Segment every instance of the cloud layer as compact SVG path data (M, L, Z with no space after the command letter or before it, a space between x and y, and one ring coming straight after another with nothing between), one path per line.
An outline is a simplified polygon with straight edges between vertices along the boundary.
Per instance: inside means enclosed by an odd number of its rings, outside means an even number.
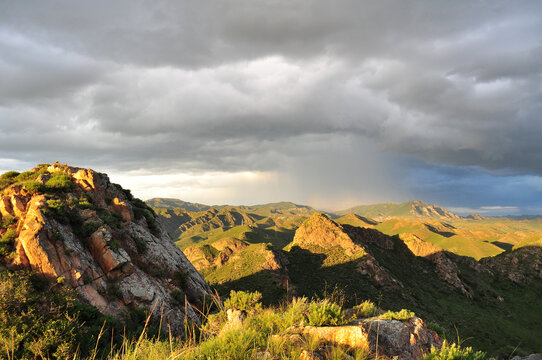
M328 207L348 203L406 199L425 194L410 179L424 175L429 193L444 176L451 185L425 197L460 207L449 189L467 191L469 181L503 184L519 177L533 179L523 188L525 193L536 190L542 157L542 39L542 6L538 1L412 2L383 0L376 2L280 1L148 2L144 1L96 2L1 2L0 9L0 152L4 169L15 162L21 164L58 160L107 170L120 176L150 172L179 179L179 186L171 185L167 193L189 200L204 186L185 194L186 174L216 175L216 181L224 181L226 174L271 174L252 183L250 195L234 183L206 199L210 202L255 202L288 199ZM484 193L471 206L496 206L499 201L516 201ZM143 196L160 196L159 189L151 194L147 183ZM481 174L476 180L463 169L474 169ZM517 206L525 205L525 196L519 197ZM442 169L455 168L454 177Z

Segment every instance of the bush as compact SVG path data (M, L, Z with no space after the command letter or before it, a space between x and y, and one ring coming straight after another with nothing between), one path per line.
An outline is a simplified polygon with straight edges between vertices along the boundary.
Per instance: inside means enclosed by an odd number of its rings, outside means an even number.
M19 173L15 171L8 171L0 176L0 189L3 189L16 182L16 176L20 175L19 174Z
M19 174L15 179L17 182L22 181L26 181L36 179L39 175L35 172L30 171L26 171L24 172Z
M147 244L145 240L141 238L137 237L133 239L134 240L138 253L143 254L147 249Z
M261 309L261 305L260 301L262 297L262 293L255 291L256 292L251 292L237 291L231 290L229 298L224 303L226 307L241 310L247 311L247 312Z
M45 191L45 186L42 184L38 182L34 181L29 181L24 184L24 189L30 193L31 194L41 193Z
M106 224L112 228L118 228L120 225L120 221L123 220L122 216L116 213L110 213L109 211L102 209L98 209L98 214L99 216L104 222ZM119 215L117 216L114 215Z
M82 326L77 320L77 315L71 310L76 300L72 293L63 289L54 293L40 291L33 286L31 273L24 272L16 273L1 271L0 276L0 340L3 349L11 354L11 358L24 359L42 358L48 354L47 358L58 359L67 358L74 353L79 343L82 339L78 336L81 332Z
M387 320L401 320L401 321L410 319L415 316L415 313L406 309L403 309L398 312L387 311L387 312L379 316L380 319Z
M442 338L446 338L445 330L443 327L436 323L429 323L425 326L429 329L434 331Z
M64 202L58 199L51 199L47 201L47 207L44 214L52 216L56 220L63 224L70 224L70 218L67 207Z
M70 176L66 174L61 173L59 174L54 174L45 184L47 188L48 189L53 191L66 192L70 191L72 188L72 180Z
M74 228L74 230L75 234L83 238L87 238L100 228L101 225L99 223L92 221L87 221L80 227L79 227L76 232Z
M308 300L304 296L300 298L293 298L286 308L284 312L283 317L284 325L286 328L294 325L300 325L305 322L306 314L308 310Z
M454 343L450 345L445 341L444 341L441 349L439 349L432 347L431 352L423 357L424 360L480 360L489 359L485 353L480 351L475 351L470 347L462 348Z
M379 313L379 309L378 308L375 304L370 301L366 300L353 308L355 312L356 317L361 318L366 318L375 316Z
M146 221L149 228L149 229L154 236L159 236L160 234L160 229L158 226L154 217L149 211L145 204L140 200L138 199L134 199L142 202L145 207L146 208L143 208L135 206L133 209L136 221L144 217Z
M13 229L9 229L0 239L0 256L8 256L12 254L14 250L14 244L16 237L17 239L17 234L15 230Z
M117 239L112 239L112 240L108 242L108 245L112 251L117 252L118 252L119 248L119 243Z
M111 300L118 299L122 299L123 295L121 290L117 283L114 279L112 279L107 281L106 290L109 299Z
M312 326L333 325L342 325L346 323L342 309L340 306L326 299L316 302L311 302L308 307L307 316L308 324Z
M17 177L20 173L16 171L9 171L5 173L4 172L1 176L0 174L0 179L13 179Z
M5 229L14 224L17 222L17 218L13 216L9 215L6 215L2 217L0 223L0 229Z

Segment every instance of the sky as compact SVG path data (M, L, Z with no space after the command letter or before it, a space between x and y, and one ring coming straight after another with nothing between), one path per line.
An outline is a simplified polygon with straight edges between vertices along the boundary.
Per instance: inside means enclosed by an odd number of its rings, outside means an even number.
M462 214L476 212L487 215L518 214L542 214L542 18L541 1L389 1L307 1L221 1L16 1L0 0L0 171L26 170L40 163L58 162L100 170L141 198L170 197L208 204L253 204L287 200L332 211L360 204L418 199L443 206Z

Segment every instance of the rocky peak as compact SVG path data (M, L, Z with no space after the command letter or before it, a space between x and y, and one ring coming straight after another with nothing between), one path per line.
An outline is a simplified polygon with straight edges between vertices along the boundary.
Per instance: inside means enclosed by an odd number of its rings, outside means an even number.
M410 212L412 216L418 217L422 217L437 218L445 220L460 219L461 217L439 206L435 205L429 205L419 200L415 200L410 203L411 208Z
M361 250L363 249L356 244L352 240L344 231L343 226L338 224L323 213L315 213L306 220L303 223L297 230L292 244L304 248L311 248L315 246L325 249L330 249L338 246L349 253Z
M15 177L11 184L0 193L0 237L12 234L9 245L4 244L2 261L11 266L29 267L53 281L77 288L80 298L98 308L102 313L117 316L129 309L138 307L157 308L156 317L162 313L173 332L182 333L183 321L185 317L199 323L198 316L191 306L185 306L185 301L196 307L201 306L202 298L210 291L203 278L171 240L151 209L142 201L133 197L130 191L110 182L107 175L91 170L56 163L49 166L40 166Z

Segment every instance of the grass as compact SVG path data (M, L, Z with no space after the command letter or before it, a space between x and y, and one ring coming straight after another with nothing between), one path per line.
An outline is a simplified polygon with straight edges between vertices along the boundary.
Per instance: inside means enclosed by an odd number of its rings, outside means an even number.
M248 359L261 358L284 359L304 359L311 357L326 359L373 359L374 355L366 348L351 348L347 346L326 342L291 330L309 323L310 310L315 304L332 303L331 299L316 300L310 301L306 298L295 298L289 302L276 306L264 308L260 307L247 314L246 319L232 327L227 323L226 308L221 307L219 313L205 314L206 322L198 331L187 332L191 335L183 341L176 339L160 340L144 335L132 340L125 339L119 350L112 353L108 358L112 360L173 359ZM425 355L424 359L432 360L449 359L482 360L488 358L485 353L475 351L469 347L464 348L454 344L445 343L442 349L432 349L431 353ZM241 294L237 293L233 296L249 299L257 298L257 295L247 293ZM336 316L337 321L342 318Z
M345 324L344 311L333 298L309 300L305 297L296 298L276 306L263 307L260 302L261 295L257 293L232 292L226 306L246 310L246 319L234 327L228 325L225 306L215 297L214 304L218 311L212 314L203 309L204 326L199 326L186 320L185 327L187 336L183 339L170 337L151 326L150 313L137 308L125 316L124 324L101 315L98 311L90 306L78 303L73 292L61 283L51 284L32 273L1 270L0 275L0 357L8 359L68 359L91 360L102 359L115 360L172 359L251 359L265 356L278 359L302 359L309 353L328 359L343 359L349 357L356 359L368 359L373 356L364 349L356 349L317 340L291 330L305 325L328 326ZM428 354L426 359L467 359L480 360L485 358L485 354L453 344ZM365 301L358 308L359 312L372 310L375 305ZM115 296L115 287L113 281L108 286L109 296ZM179 302L183 301L183 293L172 294Z
M441 349L432 348L431 352L423 357L423 360L478 360L489 359L486 353L479 351L475 351L470 347L462 348L454 343L448 344L445 340Z

